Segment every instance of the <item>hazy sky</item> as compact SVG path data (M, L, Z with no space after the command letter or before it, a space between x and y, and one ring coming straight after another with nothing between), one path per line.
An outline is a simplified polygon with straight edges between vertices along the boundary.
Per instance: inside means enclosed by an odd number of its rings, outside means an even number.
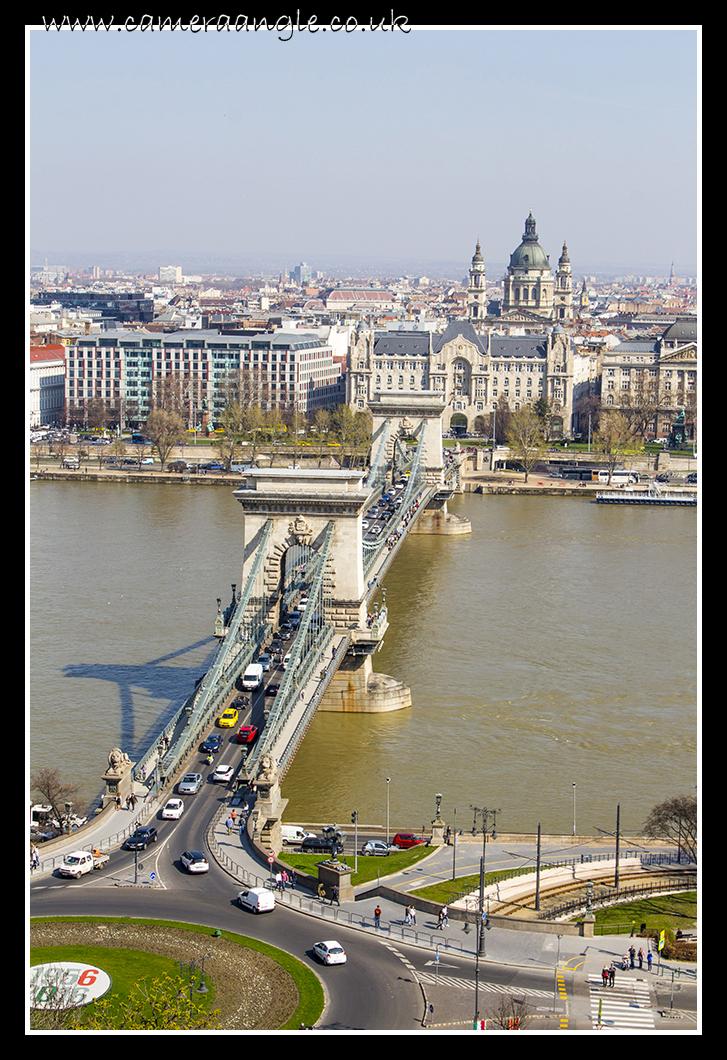
M635 270L696 272L699 252L700 109L699 28L434 28L390 33L296 33L287 41L275 33L28 32L28 233L30 263L66 263L84 254L103 267L105 254L148 255L152 267L229 256L245 261L265 256L290 269L302 259L316 269L333 260L365 258L396 263L454 262L465 272L479 236L486 263L504 267L521 239L526 216L532 207L541 243L555 267L565 237L575 273L613 266Z

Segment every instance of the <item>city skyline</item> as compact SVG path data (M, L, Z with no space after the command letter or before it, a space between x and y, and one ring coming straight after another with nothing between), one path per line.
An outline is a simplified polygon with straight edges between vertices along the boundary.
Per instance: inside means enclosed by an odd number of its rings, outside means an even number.
M204 261L251 271L286 271L302 260L321 271L380 271L464 275L479 237L491 280L499 282L531 209L553 270L565 238L575 273L621 272L696 275L699 263L700 96L698 27L513 28L439 26L384 34L239 34L52 32L28 28L28 264L110 265L112 259L138 262L142 272L170 263L198 273Z

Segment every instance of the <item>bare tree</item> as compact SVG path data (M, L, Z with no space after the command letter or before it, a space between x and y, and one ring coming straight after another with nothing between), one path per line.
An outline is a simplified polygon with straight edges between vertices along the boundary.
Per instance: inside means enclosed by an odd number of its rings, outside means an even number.
M528 1026L533 1020L532 1012L526 1002L509 994L501 994L492 1004L486 1015L486 1019L500 1029L509 1030L521 1030Z
M523 466L525 473L525 482L527 483L529 474L543 459L545 452L545 441L541 417L537 413L531 406L524 406L511 414L509 428L507 434L507 441L513 455Z
M623 461L626 451L633 447L633 439L628 422L624 416L617 412L607 412L602 414L598 430L595 437L596 444L603 454L608 472L608 483L610 486L612 474L618 463Z
M182 443L185 435L185 424L180 414L175 412L168 412L162 409L156 409L150 413L145 425L145 434L149 442L159 455L162 471L174 447Z
M684 850L695 863L697 862L698 820L697 807L697 799L693 796L673 796L654 806L650 812L644 825L644 832L648 837L665 839L677 845L679 852Z
M39 794L43 802L51 806L53 815L57 821L62 822L66 814L65 804L68 802L77 803L79 790L78 785L67 781L62 778L57 768L53 767L43 767L31 775L31 791Z

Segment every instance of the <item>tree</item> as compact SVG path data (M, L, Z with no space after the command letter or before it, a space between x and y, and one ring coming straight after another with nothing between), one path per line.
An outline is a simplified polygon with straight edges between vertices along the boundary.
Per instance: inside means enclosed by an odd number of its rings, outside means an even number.
M120 1015L118 1009L118 999L112 996L93 1002L82 1025L88 1029L152 1030L200 1030L217 1028L219 1011L207 1012L202 1005L190 999L190 985L180 976L163 975L149 981L143 980L136 984Z
M529 474L543 458L545 450L545 440L543 430L542 420L535 410L529 406L524 406L511 414L509 427L506 435L508 444L515 458L522 464L525 471L525 482L527 483Z
M56 767L43 767L31 775L31 791L40 795L42 801L51 806L53 818L62 823L66 815L66 802L76 803L78 799L78 785L65 781Z
M242 407L234 401L226 407L221 415L220 420L221 432L215 434L211 444L218 454L219 461L229 471L232 461L240 455L242 438L244 431L244 413Z
M698 819L697 810L697 799L693 796L673 796L654 806L650 812L644 825L644 834L652 838L662 838L676 844L680 853L683 849L696 864L697 860Z
M610 485L612 474L618 463L622 462L626 451L632 447L633 443L632 435L628 422L624 416L616 412L607 412L602 414L599 426L595 436L596 444L603 454L608 472L608 483Z
M155 408L149 415L144 428L145 437L157 452L159 456L162 470L171 453L172 449L183 441L185 434L185 426L182 417L177 413Z

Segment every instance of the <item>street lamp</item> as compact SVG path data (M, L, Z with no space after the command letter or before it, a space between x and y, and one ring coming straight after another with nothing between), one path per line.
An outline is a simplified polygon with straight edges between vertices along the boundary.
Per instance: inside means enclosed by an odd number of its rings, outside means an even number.
M573 791L573 835L576 836L576 784L574 781L572 785Z
M490 817L493 823L491 837L496 840L496 816L502 810L473 807L475 823L479 815L482 821L483 843L483 851L480 863L480 877L478 911L478 941L476 950L475 981L475 1026L479 1018L479 962L480 956L485 956L485 925L484 896L486 857L487 827Z
M389 844L389 787L391 778L387 776L386 781L386 795L387 799L386 810L386 837L387 847Z

